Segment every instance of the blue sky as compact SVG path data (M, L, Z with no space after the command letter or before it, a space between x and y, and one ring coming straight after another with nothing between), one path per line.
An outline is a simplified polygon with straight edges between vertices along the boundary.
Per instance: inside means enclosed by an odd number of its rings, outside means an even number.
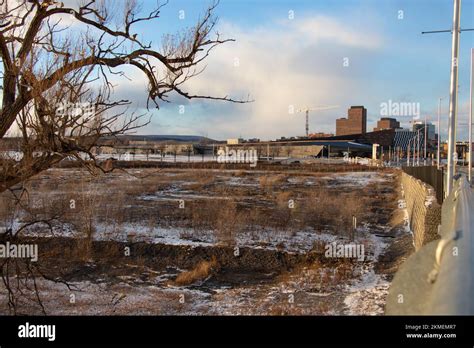
M287 113L289 104L296 108L336 103L340 108L311 115L310 131L334 132L336 118L345 116L349 105L365 105L368 110L370 130L380 116L380 104L387 101L420 103L422 116L436 120L438 98L443 97L443 119L447 122L450 69L451 37L450 33L421 35L422 30L450 29L452 19L452 0L413 0L409 1L385 0L335 0L331 1L297 0L221 0L216 12L219 18L218 30L223 35L238 40L218 48L207 61L208 67L204 74L188 84L188 90L244 98L249 94L256 100L253 104L244 105L196 100L190 102L174 97L173 104L167 104L153 114L152 123L139 132L143 134L159 133L199 134L221 139L238 136L267 138L301 135L305 132L303 115ZM163 10L159 20L137 28L143 36L158 43L161 34L175 32L194 24L209 2L198 0L172 0ZM464 32L461 37L459 84L460 88L459 113L460 123L466 122L468 113L470 50L474 45L474 32ZM463 0L461 28L474 28L474 0ZM409 117L401 117L402 125L408 126ZM155 1L144 1L144 9L149 8ZM185 20L178 20L179 11L185 11ZM185 114L179 114L179 105L185 105ZM343 59L349 58L349 67L343 67ZM240 64L237 68L233 65L236 58ZM442 124L442 134L448 128ZM466 134L460 127L460 137ZM295 16L289 20L289 11Z
M197 100L188 101L178 96L170 96L171 103L160 104L160 110L151 110L152 120L150 124L139 130L138 134L174 134L203 135L218 139L237 137L271 139L282 136L304 135L304 115L289 111L322 105L339 105L336 109L311 113L310 132L335 132L335 119L345 116L350 105L364 105L368 110L368 130L372 129L381 115L381 104L390 101L420 103L421 117L436 120L438 99L443 96L441 135L446 136L450 73L451 37L449 33L421 35L422 30L450 29L452 25L452 0L221 0L215 12L219 19L217 29L222 36L237 40L217 47L206 61L206 71L186 84L184 89L192 93L207 94L245 99L249 95L255 102L243 105L217 101ZM179 32L194 25L211 0L171 0L162 10L160 19L135 26L135 32L159 50L161 37L166 34ZM461 34L459 77L459 122L466 124L469 107L469 85L470 51L474 46L474 31ZM116 98L129 98L138 112L145 111L147 81L140 71L126 68L128 79L114 76ZM462 0L461 28L474 28L474 0ZM143 0L143 12L149 12L156 4L156 0ZM466 125L460 125L458 133L460 138L466 137ZM411 117L398 117L404 127L408 127ZM125 0L113 0L111 4ZM68 3L76 0L63 0Z

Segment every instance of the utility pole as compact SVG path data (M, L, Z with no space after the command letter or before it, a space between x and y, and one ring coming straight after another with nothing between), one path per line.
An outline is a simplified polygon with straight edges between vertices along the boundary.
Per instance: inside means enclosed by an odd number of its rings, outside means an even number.
M420 139L421 141L420 136L420 130L422 129L418 129L417 134L417 166L421 165L420 164Z
M306 122L305 129L306 137L309 137L309 109L306 109Z
M424 165L426 165L427 153L427 117L425 114L424 135Z
M437 168L439 171L440 167L440 134L441 130L440 129L440 122L441 106L441 102L442 98L440 96L438 106L438 128L437 147Z
M461 0L454 0L453 26L452 33L452 51L451 70L450 93L449 123L448 126L448 157L447 180L447 185L446 194L449 195L453 187L453 179L455 171L454 156L456 144L456 123L457 113L458 71L459 41L460 19L461 4Z
M416 146L415 141L417 140L417 136L415 135L408 141L407 152L407 158L408 166L410 166L410 157L412 157L411 164L411 166L415 166L416 152ZM413 147L413 151L411 150Z
M456 147L456 129L457 107L458 80L459 50L459 34L463 31L473 31L474 29L465 29L461 30L460 25L461 0L453 0L453 25L451 30L442 30L422 32L422 34L438 33L451 32L452 36L452 51L451 68L450 91L449 124L448 122L448 149L447 158L448 156L446 195L449 195L453 187L453 180L455 169L454 159Z
M468 164L469 166L468 171L468 175L469 183L471 183L472 177L472 126L473 118L472 120L473 114L473 99L474 67L474 48L471 48L471 61L470 92L470 97L469 124L469 159Z
M407 165L409 168L410 164L410 144L412 140L413 139L409 139L407 146Z

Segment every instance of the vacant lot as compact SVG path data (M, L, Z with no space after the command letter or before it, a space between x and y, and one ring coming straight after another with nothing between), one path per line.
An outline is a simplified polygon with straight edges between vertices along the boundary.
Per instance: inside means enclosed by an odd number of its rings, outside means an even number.
M336 167L333 172L274 170L231 170L196 168L150 168L118 170L106 175L92 175L85 171L72 168L52 169L28 182L23 192L16 191L16 202L10 193L2 195L1 224L3 231L19 231L20 240L38 244L40 257L33 267L35 275L42 274L30 288L16 299L15 307L18 313L41 313L42 309L49 314L352 314L379 314L383 312L384 301L390 278L378 262L394 240L406 237L405 221L393 218L400 214L397 204L398 180L396 173L389 171L338 172ZM326 256L326 246L331 243L364 246L364 259ZM0 312L9 313L6 292L2 291ZM34 284L39 290L41 305L34 293ZM384 262L393 262L390 256L385 255Z

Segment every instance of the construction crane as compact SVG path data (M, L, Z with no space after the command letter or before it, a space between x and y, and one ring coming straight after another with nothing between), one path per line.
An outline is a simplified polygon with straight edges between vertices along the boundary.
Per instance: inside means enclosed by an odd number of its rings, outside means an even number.
M298 113L302 113L304 112L306 116L306 127L305 125L306 137L310 136L309 135L309 112L312 111L316 111L327 110L332 109L339 108L339 105L334 105L332 106L317 106L317 107L301 109L297 110Z

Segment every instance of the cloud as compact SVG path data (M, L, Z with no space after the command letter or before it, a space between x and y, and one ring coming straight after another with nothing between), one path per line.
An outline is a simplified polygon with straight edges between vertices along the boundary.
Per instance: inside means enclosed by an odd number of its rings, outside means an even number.
M345 46L360 47L371 49L375 49L381 46L382 42L380 37L373 32L363 31L348 24L345 24L341 21L330 17L322 16L315 16L317 17L308 18L301 21L293 21L296 23L294 26L298 34L314 43L325 42L323 43L330 42L333 44L340 44Z
M226 21L220 22L218 30L222 37L235 38L236 42L227 43L216 48L205 62L207 68L204 73L188 82L184 88L190 93L217 96L231 96L236 99L246 99L249 94L255 102L243 105L215 101L199 100L188 101L172 95L172 104L163 103L159 112L153 112L154 116L151 124L139 132L144 133L191 133L205 134L218 139L240 136L267 139L282 136L304 135L304 114L290 114L289 110L328 104L341 105L340 109L311 113L310 132L334 132L336 118L346 116L346 109L352 104L365 104L370 80L370 68L378 58L378 52L382 49L383 41L369 25L339 17L307 14L292 20L267 20L260 26L245 27ZM146 103L147 80L143 74L135 69L126 68L128 79L111 76L112 83L118 83L113 97L132 100L131 110L145 111ZM178 113L179 103L186 106L184 115ZM65 6L73 5L77 0L65 0ZM66 15L62 24L72 24Z
M376 50L381 46L381 40L367 32L357 30L329 17L317 16L297 21L275 22L266 27L243 28L227 22L220 26L219 31L223 36L236 38L236 42L224 45L216 49L206 61L207 69L202 75L187 84L187 89L193 93L217 96L230 95L236 98L245 98L249 92L255 102L246 105L196 101L192 102L189 112L194 111L200 115L199 128L208 125L210 135L219 138L242 136L249 137L273 138L279 136L304 135L304 114L289 114L289 108L299 109L307 106L311 107L323 104L341 104L340 110L322 111L311 115L310 131L334 132L335 119L346 115L347 103L363 104L362 79L369 70L372 59L376 59ZM347 57L349 66L343 64Z

